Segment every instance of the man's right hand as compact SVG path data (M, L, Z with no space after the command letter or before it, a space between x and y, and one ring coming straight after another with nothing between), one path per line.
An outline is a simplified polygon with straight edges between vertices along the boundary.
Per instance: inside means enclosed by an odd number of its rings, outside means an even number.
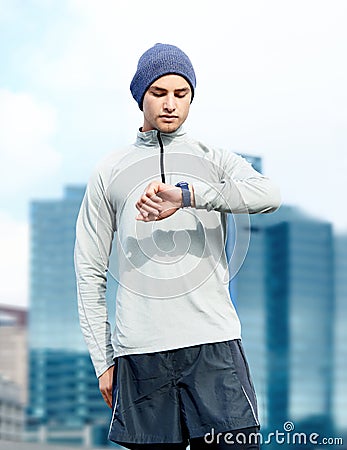
M112 398L113 380L114 366L110 366L102 375L99 376L99 388L104 400L108 406L112 409Z
M135 205L139 212L136 219L145 222L161 220L171 216L173 214L182 206L182 192L181 188L158 181L152 181L146 188L144 193Z

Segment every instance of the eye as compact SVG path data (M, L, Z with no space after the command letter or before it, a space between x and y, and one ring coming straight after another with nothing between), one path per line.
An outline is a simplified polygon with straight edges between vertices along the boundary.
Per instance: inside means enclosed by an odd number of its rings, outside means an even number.
M179 98L183 98L187 96L189 92L190 91L183 90L185 91L180 91L175 93L175 97Z
M151 94L155 97L162 97L166 94L161 92L155 91L151 91Z

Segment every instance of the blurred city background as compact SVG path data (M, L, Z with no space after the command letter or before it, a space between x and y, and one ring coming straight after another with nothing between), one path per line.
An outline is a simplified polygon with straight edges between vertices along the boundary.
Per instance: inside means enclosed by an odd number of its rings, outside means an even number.
M197 90L186 129L196 138L241 153L260 171L274 179L281 187L284 203L277 213L250 217L251 238L247 256L238 274L230 281L230 290L243 326L243 338L258 398L263 434L284 430L284 425L291 422L297 431L338 440L329 448L347 448L347 219L344 209L345 177L347 166L347 28L347 6L345 1L233 1L199 2L199 6L178 0L173 7L154 0L147 3L103 0L0 0L0 174L0 449L25 450L116 447L107 441L110 413L99 392L98 384L79 328L73 258L76 218L88 178L97 161L109 152L133 141L142 117L128 90L139 55L157 41L177 44L189 54L197 71ZM110 276L107 295L111 324L114 320L117 282ZM226 250L230 258L235 240L233 216L229 216L230 230ZM237 241L248 243L249 227L237 227ZM275 441L263 448L278 448Z

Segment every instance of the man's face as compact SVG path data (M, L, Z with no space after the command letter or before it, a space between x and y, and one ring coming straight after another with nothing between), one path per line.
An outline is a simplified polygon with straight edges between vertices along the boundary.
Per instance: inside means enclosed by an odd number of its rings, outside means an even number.
M143 104L144 124L142 128L143 132L155 129L168 133L176 131L184 122L188 116L192 94L189 83L182 77L178 75L170 74L162 77L155 81L147 90L144 97Z

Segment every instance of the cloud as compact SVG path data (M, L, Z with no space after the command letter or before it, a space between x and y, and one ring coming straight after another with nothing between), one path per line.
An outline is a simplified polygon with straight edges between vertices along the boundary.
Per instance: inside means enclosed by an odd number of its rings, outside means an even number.
M157 42L169 42L180 46L190 54L192 47L199 51L200 45L192 38L201 21L204 28L208 24L210 3L205 0L199 2L199 20L192 23L188 21L196 11L196 5L182 0L176 1L175 8L182 19L174 18L169 11L170 7L166 6L159 0L151 0L148 4L138 0L131 2L116 2L112 0L67 0L65 15L68 26L59 23L45 31L45 38L39 48L35 48L25 64L28 76L34 81L49 88L65 90L82 90L88 88L113 91L119 87L121 92L128 94L130 80L135 71L138 58L142 52ZM208 40L207 36L200 35L199 39ZM206 42L203 42L201 53L205 46ZM40 67L39 71L31 69Z
M1 250L0 267L1 278L0 283L0 303L19 305L26 305L27 301L28 281L28 252L29 226L25 218L18 220L15 216L23 217L23 213L31 197L39 192L46 192L42 186L51 184L52 176L56 175L61 164L61 156L52 146L51 141L57 130L57 122L55 110L48 105L40 102L28 93L17 93L6 90L0 90L0 199L1 203L0 218L0 246Z
M175 8L158 0L125 2L110 0L67 0L57 3L54 11L42 0L33 0L33 22L38 33L35 39L24 40L16 49L12 62L25 81L22 89L43 93L59 111L62 130L57 141L64 156L63 181L54 176L48 184L85 179L96 159L110 148L134 138L134 133L142 118L129 93L129 85L140 53L156 42L169 42L179 45L191 57L197 73L198 85L187 129L195 136L212 144L238 151L263 155L265 171L280 183L286 201L297 204L315 214L345 226L346 218L341 208L343 194L342 183L347 163L344 151L346 144L346 57L346 29L344 20L347 10L346 0L337 0L329 5L323 0L280 2L276 0L250 0L246 2L220 0L212 9L209 1L201 0L198 10L195 3L177 0ZM20 25L24 25L27 9L21 9ZM49 143L55 131L42 140L54 151ZM37 170L35 157L29 169ZM17 22L11 28L20 28ZM7 82L10 87L13 77Z
M0 90L0 121L1 125L0 132L0 197L1 201L15 200L20 196L28 197L34 191L34 187L51 177L57 170L61 163L61 156L53 147L50 142L57 129L56 115L53 108L36 100L33 95L26 93L16 93L6 90Z
M29 233L27 224L15 220L8 214L0 211L0 246L1 250L0 267L0 272L1 276L0 283L0 303L15 305L27 305L28 278L28 258L29 251L28 247Z

